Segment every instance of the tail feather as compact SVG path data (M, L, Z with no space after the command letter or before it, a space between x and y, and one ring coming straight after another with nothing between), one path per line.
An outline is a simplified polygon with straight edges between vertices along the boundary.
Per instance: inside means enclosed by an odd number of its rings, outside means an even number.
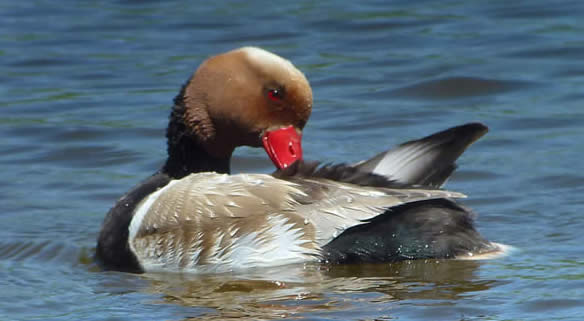
M420 139L407 142L387 151L383 152L368 160L355 164L357 170L384 176L391 180L407 184L434 187L441 187L456 168L455 160L474 142L484 135L489 129L481 123L469 123L442 131Z

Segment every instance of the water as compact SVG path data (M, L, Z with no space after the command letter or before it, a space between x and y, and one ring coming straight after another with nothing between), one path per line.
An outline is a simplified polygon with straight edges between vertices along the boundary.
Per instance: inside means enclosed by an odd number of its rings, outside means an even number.
M197 5L176 1L59 1L4 1L0 1L0 237L0 320L87 320L276 319L284 317L317 320L478 320L580 320L584 314L583 207L584 173L584 93L584 40L584 1L401 1L391 4L379 3L294 1L274 3L228 1ZM291 59L311 79L316 105L304 135L305 157L330 162L352 162L370 156L394 144L473 120L489 124L491 132L468 150L447 187L470 195L465 203L479 213L478 228L488 238L517 248L510 257L482 262L427 261L361 266L292 266L227 275L137 275L100 271L92 261L96 237L105 214L119 196L160 166L165 156L164 130L171 102L181 85L205 57L244 45L258 45ZM268 172L271 166L262 150L241 149L234 159L234 171Z

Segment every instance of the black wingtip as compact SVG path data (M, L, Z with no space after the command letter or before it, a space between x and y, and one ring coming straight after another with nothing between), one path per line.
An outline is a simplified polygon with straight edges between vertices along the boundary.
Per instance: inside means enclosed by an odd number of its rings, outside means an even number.
M459 126L451 128L456 131L460 131L461 136L462 135L468 135L468 136L473 138L472 140L473 142L479 139L486 134L489 130L488 126L482 123L478 122L472 122L474 123L469 123Z
M474 122L452 127L447 129L430 135L423 138L406 142L399 145L404 146L409 144L426 141L433 141L437 140L440 141L447 140L455 138L459 139L462 138L466 138L467 142L467 146L473 143L479 139L487 133L489 129L487 126L482 123L478 122Z

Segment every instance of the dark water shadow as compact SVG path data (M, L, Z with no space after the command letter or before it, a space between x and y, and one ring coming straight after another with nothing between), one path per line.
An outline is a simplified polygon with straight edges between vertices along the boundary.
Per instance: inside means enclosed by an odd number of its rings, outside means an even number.
M474 77L448 77L439 79L424 81L396 89L383 90L373 93L368 93L367 97L383 98L396 97L407 98L430 99L454 99L474 97L487 96L505 93L522 89L534 84L522 81L508 80L486 79Z

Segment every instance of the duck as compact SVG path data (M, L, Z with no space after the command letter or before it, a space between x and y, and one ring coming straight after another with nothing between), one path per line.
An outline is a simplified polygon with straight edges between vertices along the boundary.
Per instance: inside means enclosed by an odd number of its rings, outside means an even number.
M324 164L304 160L302 150L302 132L312 111L312 90L305 75L288 60L259 47L243 47L213 56L202 62L175 97L166 132L168 158L160 169L122 196L105 216L97 241L96 259L104 269L138 273L155 272L217 273L298 263L316 262L327 264L389 263L417 259L459 259L496 257L504 251L503 245L486 240L474 227L475 214L456 200L466 195L440 188L456 168L455 160L488 130L482 123L470 123L444 130L420 139L410 141L358 163ZM277 169L272 173L230 173L230 158L238 146L262 147Z

